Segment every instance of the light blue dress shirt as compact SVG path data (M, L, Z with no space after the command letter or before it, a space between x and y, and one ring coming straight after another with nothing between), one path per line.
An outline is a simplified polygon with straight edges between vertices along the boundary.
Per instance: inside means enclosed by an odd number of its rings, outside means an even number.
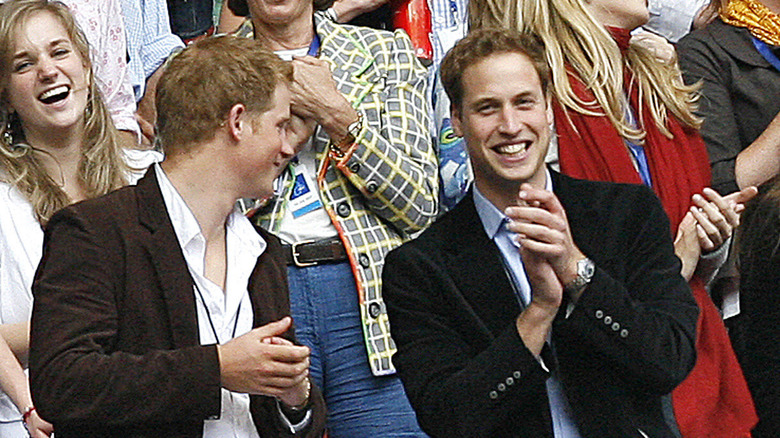
M174 49L185 47L180 38L171 32L166 0L121 0L122 6L123 18L127 35L128 63L128 71L137 102L143 97L146 84L146 79L162 65Z
M503 257L504 264L513 279L518 301L521 308L525 308L531 300L533 293L518 249L519 245L515 240L516 234L507 230L506 224L509 220L507 216L481 194L474 184L473 196L475 206L484 228L488 236L498 247ZM546 382L547 391L553 425L554 437L559 438L581 438L576 425L563 387L557 377L557 370L553 369L548 370L552 373ZM546 172L546 190L552 191L552 182L549 172ZM550 343L552 333L548 333L547 342ZM545 363L539 360L543 367L547 368Z

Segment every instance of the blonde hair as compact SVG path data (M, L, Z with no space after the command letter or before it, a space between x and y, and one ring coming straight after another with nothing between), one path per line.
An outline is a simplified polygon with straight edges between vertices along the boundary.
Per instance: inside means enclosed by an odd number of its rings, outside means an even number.
M82 147L82 158L79 164L79 178L88 198L99 196L126 184L126 176L129 169L123 158L116 129L102 100L93 76L87 42L66 6L59 2L43 0L9 0L0 6L0 139L4 139L8 130L13 138L13 145L0 140L0 169L5 172L4 178L18 189L30 202L38 220L44 225L54 212L71 203L66 193L47 173L34 152L47 153L26 143L18 116L9 111L8 86L12 68L15 34L34 14L45 12L55 17L64 27L87 72L89 87L89 96L84 119L85 125Z
M547 60L551 66L553 91L565 110L571 110L587 115L605 115L623 138L642 144L646 133L642 128L644 121L640 119L636 128L627 120L625 112L624 67L633 72L638 88L640 105L647 104L658 128L666 137L673 137L666 125L667 109L682 123L689 127L698 128L702 122L694 113L698 96L695 92L698 87L684 85L677 62L660 62L650 50L632 43L624 56L606 28L593 17L582 0L472 0L468 3L471 29L500 26L537 34L545 44ZM575 94L569 82L570 67L595 97L595 101L584 101ZM641 117L642 111L635 107L636 113Z

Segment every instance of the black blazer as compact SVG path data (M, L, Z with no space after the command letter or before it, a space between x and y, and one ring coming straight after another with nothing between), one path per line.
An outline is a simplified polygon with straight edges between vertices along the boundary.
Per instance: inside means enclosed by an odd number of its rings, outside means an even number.
M686 282L680 275L680 261L674 256L668 221L655 195L646 187L575 180L553 172L554 190L567 212L574 240L583 253L596 262L596 273L568 319L559 311L553 326L553 341L559 365L559 374L582 437L673 437L663 420L660 399L682 381L695 363L695 329L698 309ZM522 342L514 322L521 310L502 264L500 251L485 233L470 193L458 206L421 235L388 255L383 278L389 316L398 350L394 360L421 425L428 434L439 437L553 437L545 381L548 375Z
M219 415L221 406L219 361L215 345L200 346L192 281L164 203L153 168L134 186L126 187L102 197L73 205L54 215L46 228L43 257L33 284L34 301L31 334L30 371L33 399L42 416L54 424L57 437L201 437L204 420ZM277 238L257 228L268 244L250 278L248 287L253 307L255 328L289 314L286 269ZM253 395L249 406L260 436L291 436L283 426L273 398ZM315 422L303 435L319 436L324 419L324 404L317 388L313 388Z

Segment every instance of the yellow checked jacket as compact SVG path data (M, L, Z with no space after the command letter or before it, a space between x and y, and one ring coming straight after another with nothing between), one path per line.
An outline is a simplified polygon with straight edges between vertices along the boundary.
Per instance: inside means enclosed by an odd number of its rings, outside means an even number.
M329 154L330 138L320 126L315 130L313 142L319 172L317 178L321 200L346 248L357 286L365 340L371 370L377 376L396 372L390 359L397 349L390 335L390 329L381 291L381 274L386 254L434 221L438 208L438 179L436 155L430 139L430 120L427 93L427 72L415 56L409 37L401 30L390 32L333 23L318 12L314 17L316 31L321 41L319 58L329 62L339 90L363 117L363 126L350 153L340 159ZM284 190L255 216L256 222L268 230L274 231L284 216L285 203L292 185L284 181ZM235 34L246 37L254 37L251 21L247 20ZM285 172L281 178L291 178L290 172Z

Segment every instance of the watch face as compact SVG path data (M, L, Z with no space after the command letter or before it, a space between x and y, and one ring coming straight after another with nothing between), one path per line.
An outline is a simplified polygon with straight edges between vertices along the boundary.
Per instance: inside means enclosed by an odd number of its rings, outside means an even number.
M595 271L595 264L591 260L586 258L578 262L578 267L579 275L583 277L589 281L592 277Z

